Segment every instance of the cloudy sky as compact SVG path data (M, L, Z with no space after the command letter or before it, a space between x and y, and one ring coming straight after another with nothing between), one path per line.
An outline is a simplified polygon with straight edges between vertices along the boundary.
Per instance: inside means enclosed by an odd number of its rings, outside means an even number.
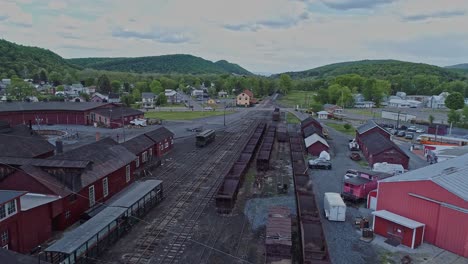
M385 59L389 58L434 64L442 66L468 62L468 0L230 0L14 0L0 0L0 38L26 45L33 45L49 49L66 58L83 57L147 56L179 53L192 54L214 61L222 59L237 63L251 71L273 73L294 70L303 70L335 62L364 59Z

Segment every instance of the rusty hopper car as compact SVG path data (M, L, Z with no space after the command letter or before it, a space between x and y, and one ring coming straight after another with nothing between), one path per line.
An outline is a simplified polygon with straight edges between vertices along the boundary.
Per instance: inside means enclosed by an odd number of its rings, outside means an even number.
M277 129L277 138L278 142L286 142L288 139L288 133L287 128L285 124L278 124Z
M270 126L267 131L267 133L261 145L257 159L257 170L260 171L265 171L269 170L269 166L270 158L273 147L276 128L275 126Z
M275 108L272 115L272 120L275 121L280 121L280 110L279 108Z
M286 207L270 207L266 227L266 237L265 241L266 257L266 263L276 263L287 260L292 261L292 238L290 210Z
M237 161L232 166L228 172L224 175L224 179L219 188L216 197L216 207L218 212L224 214L229 214L232 210L234 208L238 192L242 184L249 165L259 145L265 131L266 125L267 124L261 123L256 128L239 156Z

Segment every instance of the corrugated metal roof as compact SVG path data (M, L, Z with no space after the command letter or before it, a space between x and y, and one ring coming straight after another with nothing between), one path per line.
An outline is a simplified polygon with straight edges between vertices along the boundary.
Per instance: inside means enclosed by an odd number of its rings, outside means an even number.
M24 191L20 191L4 190L0 190L0 204L3 204L13 199L22 195L23 195L27 193Z
M372 214L379 217L400 225L413 229L423 226L425 226L425 224L416 221L399 215L393 213L386 210L379 210L381 211L376 211L372 212Z
M109 103L84 102L11 102L9 103L4 103L0 104L0 112L25 111L36 111L49 110L80 111L84 111L89 110L109 104Z
M465 155L434 164L402 174L382 180L381 182L397 182L414 181L429 180L461 198L465 201L468 201L468 154Z
M329 147L328 143L323 138L316 134L314 134L304 139L305 144L306 148L307 148L312 145L316 143L316 142L320 142L326 146Z
M80 168L84 169L89 165L90 161L70 160L54 160L46 159L30 158L8 157L0 157L0 164L19 165L31 165L41 167L53 167L76 168Z
M0 155L7 157L34 157L42 155L52 151L56 148L46 140L40 137L36 136L32 136L8 134L0 134Z
M174 132L173 134L171 131L164 127L160 127L156 129L145 133L145 135L155 142L158 143L169 137L174 136Z
M376 127L377 127L389 134L391 134L388 131L378 125L378 124L374 122L376 121L370 120L368 122L358 127L357 130L358 134L362 134Z
M362 142L366 147L369 154L376 155L392 148L396 150L403 155L407 157L409 156L401 150L398 145L397 146L394 142L378 133L372 133L366 135L361 138Z
M112 108L99 108L92 111L92 112L112 119L113 120L118 120L124 117L137 115L141 115L145 114L142 111L131 108L125 107L116 107Z
M121 143L121 145L128 149L128 150L134 154L139 154L149 148L153 147L155 143L150 139L143 134L126 141L123 143Z
M111 203L103 210L95 216L75 229L65 233L63 237L44 250L50 252L60 252L66 254L71 254L76 250L101 231L108 225L122 215L132 205L162 183L160 180L148 180L146 181L133 183L118 199Z

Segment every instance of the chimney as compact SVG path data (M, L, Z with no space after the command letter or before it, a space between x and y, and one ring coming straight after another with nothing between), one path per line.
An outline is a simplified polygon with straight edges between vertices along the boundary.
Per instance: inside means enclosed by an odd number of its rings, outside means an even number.
M100 140L100 133L98 132L96 132L96 142Z
M56 146L56 154L60 154L63 153L63 142L60 140L56 140L55 144Z

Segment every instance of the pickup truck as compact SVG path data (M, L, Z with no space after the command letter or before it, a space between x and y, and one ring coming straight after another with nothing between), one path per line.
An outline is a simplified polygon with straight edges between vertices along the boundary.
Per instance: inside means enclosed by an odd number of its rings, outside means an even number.
M146 124L147 120L145 119L133 119L135 120L131 120L129 123L136 126L146 127L147 126L147 122Z

